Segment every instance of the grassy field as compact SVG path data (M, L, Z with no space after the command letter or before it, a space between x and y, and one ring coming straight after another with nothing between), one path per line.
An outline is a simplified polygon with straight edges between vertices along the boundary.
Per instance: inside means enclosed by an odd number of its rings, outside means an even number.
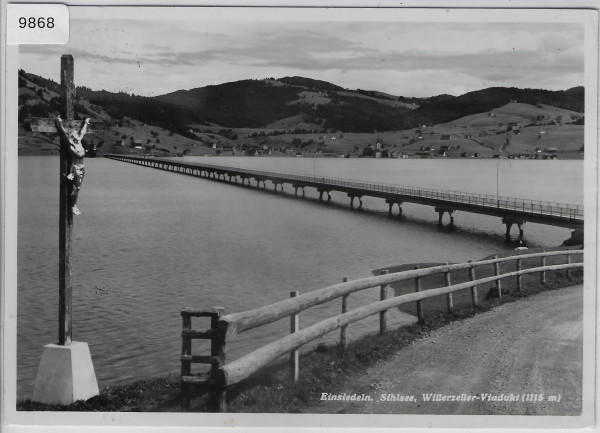
M144 124L138 121L131 120L124 123L122 127L115 126L86 134L85 141L96 144L103 143L99 150L103 153L121 153L144 154L152 153L157 156L170 155L175 156L181 153L192 154L215 154L211 144L216 140L205 134L202 141L193 140L160 127ZM20 126L19 131L19 155L58 154L59 138L55 135L31 132ZM140 143L141 149L131 148L132 139ZM155 146L154 150L148 150L144 146ZM210 143L210 147L205 146Z
M391 330L383 335L373 334L349 343L345 350L336 345L321 345L300 354L300 381L296 386L290 383L287 357L263 369L244 382L228 390L228 412L293 413L315 401L323 390L334 394L352 381L353 376L380 361L396 355L402 348L427 335L433 330L454 321L466 318L508 302L513 302L540 292L583 283L583 269L576 269L568 279L565 271L548 272L545 286L541 285L539 273L523 277L523 289L520 294L515 291L515 278L502 280L502 298L494 295L495 289L489 286L479 288L480 303L475 309L471 304L470 289L454 294L454 311L451 315L446 312L446 296L435 297L424 301L425 323ZM68 406L55 406L36 403L29 400L18 401L17 409L26 411L47 410L72 411L99 411L176 412L181 411L179 377L172 375L166 377L142 379L126 384L102 389L100 395L85 402L77 402ZM192 411L206 412L211 410L207 395L198 391L192 402ZM423 278L423 290L444 285L443 277ZM414 291L414 282L393 286L397 294ZM452 273L452 281L457 283L467 279L465 273ZM477 276L482 277L493 274L493 268L477 269ZM523 268L539 266L539 260L531 259L523 262ZM413 305L402 308L408 312L415 314ZM560 262L564 263L564 259L548 259L547 263ZM401 266L410 270L415 264ZM424 267L433 264L420 264ZM386 269L395 270L401 267Z

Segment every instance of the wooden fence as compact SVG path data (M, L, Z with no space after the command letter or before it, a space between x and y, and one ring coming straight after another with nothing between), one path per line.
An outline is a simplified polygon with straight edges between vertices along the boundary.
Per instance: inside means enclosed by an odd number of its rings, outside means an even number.
M462 290L470 290L472 306L476 307L479 303L477 287L495 281L497 296L502 296L501 279L516 277L516 292L522 291L522 275L540 273L540 284L545 284L547 271L567 270L567 277L571 279L571 269L583 267L583 261L573 261L573 255L583 255L583 250L565 250L518 255L464 263L443 265L392 273L385 272L381 275L348 281L300 295L296 292L290 292L291 298L273 304L247 311L224 315L224 309L220 307L203 310L186 309L180 312L183 319L181 367L182 410L189 410L193 386L199 386L211 392L214 411L226 412L226 389L242 381L283 355L290 354L290 371L293 383L297 382L299 373L298 350L301 346L340 328L340 346L345 347L347 338L346 333L348 325L370 316L379 314L380 334L387 330L386 313L389 309L413 302L417 303L417 318L422 323L425 317L423 304L426 299L446 294L448 312L452 314L454 307L452 294ZM290 316L291 324L291 333L229 363L225 364L225 344L227 339L246 331L277 321ZM341 314L327 319L300 330L298 318L300 312L314 306L327 302L342 297ZM380 287L380 300L349 311L349 296L353 293L375 287ZM414 279L415 292L389 297L387 288L390 284ZM191 350L193 339L211 339L211 356L193 356ZM421 278L437 274L444 274L445 286L421 291ZM192 330L192 317L210 317L210 329L202 331ZM469 281L457 284L451 284L451 272L468 270ZM476 279L475 268L488 265L494 268L494 276ZM192 363L211 364L208 374L193 375L191 371ZM500 273L500 263L515 262L515 271ZM565 256L567 263L546 265L546 258ZM523 269L523 260L540 259L540 266Z

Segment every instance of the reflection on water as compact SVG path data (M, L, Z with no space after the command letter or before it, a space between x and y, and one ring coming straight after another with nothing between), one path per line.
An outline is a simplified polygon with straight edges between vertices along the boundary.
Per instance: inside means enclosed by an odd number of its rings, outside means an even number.
M132 378L179 372L181 318L178 312L184 307L224 306L227 312L246 310L289 297L289 291L306 292L340 282L343 277L356 278L370 275L373 268L404 263L474 260L504 247L504 229L498 218L455 212L455 227L437 227L437 215L431 207L404 204L402 217L388 218L385 200L365 198L362 211L349 211L349 198L336 192L330 204L318 202L318 193L307 188L305 199L293 199L293 189L288 188L284 194L216 182L109 160L87 160L86 180L79 201L83 215L75 218L74 241L73 339L89 343L100 386ZM421 186L514 196L579 204L583 202L582 161L511 161L480 161L362 160L287 158L210 158L209 163ZM18 259L18 396L29 397L43 345L57 340L58 157L20 157ZM226 347L230 359L287 331L287 321L240 335ZM530 245L553 246L570 236L566 229L526 223L525 238ZM341 301L302 312L301 327L340 311ZM349 338L377 329L375 319L350 326ZM378 299L379 289L351 296L351 306ZM194 354L203 350L198 342Z

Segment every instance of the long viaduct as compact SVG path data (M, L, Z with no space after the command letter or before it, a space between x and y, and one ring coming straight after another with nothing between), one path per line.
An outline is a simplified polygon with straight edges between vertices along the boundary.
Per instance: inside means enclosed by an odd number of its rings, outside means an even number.
M254 180L257 188L261 187L265 188L268 180L276 192L279 187L283 191L283 184L290 184L294 189L297 196L300 189L303 196L307 187L316 189L319 193L319 199L323 201L325 193L329 202L333 191L346 193L350 200L350 207L354 208L355 199L358 201L358 208L362 208L362 198L366 196L381 198L385 200L389 207L389 214L392 215L393 208L396 204L401 214L403 202L432 206L439 215L439 223L441 224L444 213L448 213L452 223L454 211L462 211L500 217L506 228L506 236L509 237L512 225L518 225L520 239L523 235L522 225L526 222L530 222L574 229L583 229L584 221L583 206L480 194L415 187L410 187L365 181L301 175L231 167L200 163L184 162L172 159L154 158L108 154L106 158L189 175L244 184Z

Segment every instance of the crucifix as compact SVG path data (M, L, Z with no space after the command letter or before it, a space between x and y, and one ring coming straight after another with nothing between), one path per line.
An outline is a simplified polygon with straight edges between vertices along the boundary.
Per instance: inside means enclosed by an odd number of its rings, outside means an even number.
M32 118L31 123L32 131L39 132L58 133L60 141L60 178L59 225L59 327L58 344L47 344L44 349L35 382L33 400L50 404L70 404L78 400L85 400L98 394L98 388L90 353L87 343L72 341L72 245L73 215L80 214L76 204L78 194L84 174L83 159L86 153L82 143L83 135L93 129L88 119L78 121L73 120L75 95L74 76L74 58L70 55L62 55L61 60L61 99L63 120L60 116L54 119L44 118Z
M61 60L61 91L62 115L66 120L65 122L60 115L56 119L44 118L31 118L31 128L34 132L57 133L59 137L60 155L60 188L59 223L59 345L70 344L72 331L71 309L72 287L71 244L73 221L73 216L81 214L76 204L85 171L83 161L86 152L92 149L83 147L83 136L92 130L89 118L81 121L73 120L74 114L75 89L74 82L74 58L70 55L62 55ZM95 121L94 126L99 126Z

